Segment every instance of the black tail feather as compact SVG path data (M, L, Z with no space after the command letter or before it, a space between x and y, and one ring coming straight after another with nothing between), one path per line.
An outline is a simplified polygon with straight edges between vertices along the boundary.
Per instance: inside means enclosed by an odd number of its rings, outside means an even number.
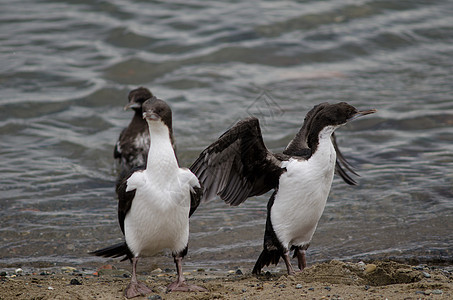
M125 242L123 242L108 247L97 250L90 252L89 253L89 254L97 256L106 257L111 257L115 258L123 256L126 256L120 261L123 261L127 259L131 260L133 256L133 255Z
M263 267L268 266L271 264L273 264L277 265L281 256L281 251L277 250L271 250L263 249L253 269L252 274L256 274L257 275L261 274L261 271Z

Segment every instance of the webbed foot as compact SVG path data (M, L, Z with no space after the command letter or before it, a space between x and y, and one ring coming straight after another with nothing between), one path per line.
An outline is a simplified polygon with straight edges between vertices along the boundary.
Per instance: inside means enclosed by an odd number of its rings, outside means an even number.
M148 294L152 292L152 290L143 283L138 281L136 282L130 282L128 286L126 288L124 292L124 296L129 299L134 297L141 296Z

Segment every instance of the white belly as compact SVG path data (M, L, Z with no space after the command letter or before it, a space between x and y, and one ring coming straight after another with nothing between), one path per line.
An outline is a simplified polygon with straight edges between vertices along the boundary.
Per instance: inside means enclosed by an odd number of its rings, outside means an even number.
M280 178L278 191L275 197L274 203L271 209L271 221L277 237L283 246L290 250L291 245L298 246L303 246L308 244L311 240L324 209L333 179L336 156L335 150L331 147L326 147L326 149L318 149L316 157L314 154L308 161L300 161L292 159L285 164L287 171Z
M125 219L125 235L126 241L133 254L137 256L151 256L164 249L169 249L173 252L178 252L183 250L187 245L189 233L189 224L190 188L187 183L181 185L178 179L172 180L168 178L164 181L154 178L143 177L147 182L141 187L136 189L135 197L130 210Z

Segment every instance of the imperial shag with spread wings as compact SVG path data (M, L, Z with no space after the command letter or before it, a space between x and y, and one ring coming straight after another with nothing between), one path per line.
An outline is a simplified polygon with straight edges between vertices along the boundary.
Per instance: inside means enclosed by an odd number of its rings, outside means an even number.
M306 116L302 127L282 153L272 153L264 146L258 119L252 117L239 122L225 133L215 142L205 149L190 168L198 178L204 189L203 200L209 200L218 196L230 205L237 206L250 197L264 194L273 188L274 191L267 205L267 215L263 249L253 269L253 274L260 274L263 267L271 264L277 264L281 257L284 261L289 275L295 273L290 261L289 252L294 249L294 255L298 260L298 266L301 271L306 267L305 254L324 209L331 186L335 169L347 184L357 184L345 170L355 173L339 151L335 141L334 130L357 117L374 113L375 109L360 111L345 102L335 104L323 103L315 106Z

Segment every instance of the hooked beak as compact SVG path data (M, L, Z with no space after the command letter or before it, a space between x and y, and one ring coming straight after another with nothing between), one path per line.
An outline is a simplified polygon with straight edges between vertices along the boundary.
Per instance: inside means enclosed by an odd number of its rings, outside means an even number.
M157 114L151 111L145 111L147 112L143 112L143 119L151 120L156 121L156 120L160 120L160 116Z
M348 120L349 121L355 120L356 119L362 116L363 116L377 112L377 110L375 109L369 109L371 110L359 111Z
M140 104L135 102L130 102L132 103L129 103L123 108L125 111L129 109L140 108Z

